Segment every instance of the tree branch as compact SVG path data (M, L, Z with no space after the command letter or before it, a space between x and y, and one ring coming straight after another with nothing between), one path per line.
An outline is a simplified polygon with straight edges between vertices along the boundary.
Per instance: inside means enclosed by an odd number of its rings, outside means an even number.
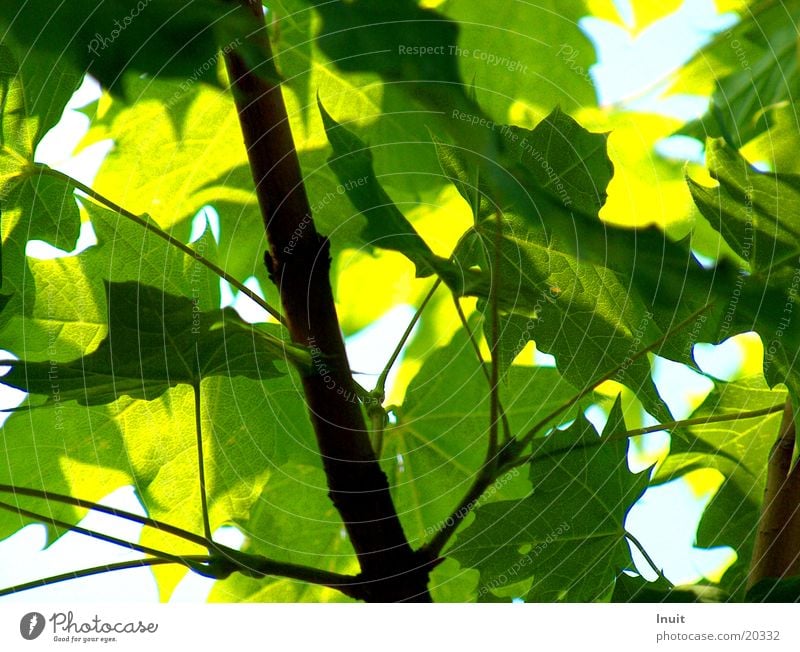
M759 525L747 580L747 587L750 588L764 578L783 578L800 574L800 465L792 463L796 442L796 426L790 398L787 398L777 439L771 451L768 463L767 478Z
M343 342L328 275L330 263L328 241L316 232L280 87L257 75L234 50L226 55L226 62L270 249L265 258L267 268L280 293L288 329L294 342L313 351L314 368L302 374L303 389L322 457L331 500L341 516L359 560L364 578L375 581L369 600L378 601L431 600L427 592L428 567L420 563L408 543L390 495L387 479L376 459L359 403L348 399L356 394ZM273 57L264 25L261 3L255 0L241 0L253 16L253 31L247 37L270 62Z

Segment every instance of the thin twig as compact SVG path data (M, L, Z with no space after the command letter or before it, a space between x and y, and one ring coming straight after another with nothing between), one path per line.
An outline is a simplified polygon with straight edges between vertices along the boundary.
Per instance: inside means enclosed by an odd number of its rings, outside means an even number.
M627 364L629 365L661 345L670 337L682 329L713 305L709 303L693 313L654 342L630 356L624 361L601 376L538 422L519 440L510 442L515 445L515 450L522 450L546 426L553 420L578 402L602 383L609 380Z
M137 224L186 254L227 282L258 305L276 319L279 323L286 325L284 318L278 310L273 307L256 293L248 288L240 281L184 243L169 234L152 222L125 209L81 182L57 170L50 168L43 168L42 173L56 177L71 185L91 199L118 214Z
M198 461L198 478L204 533L206 538L210 543L212 540L212 535L209 518L204 459L202 429L202 422L200 388L199 383L193 385L196 434L197 455ZM199 365L199 349L197 352Z
M478 342L469 326L466 316L460 304L459 298L454 293L452 296L457 314L466 333L469 341L478 360L480 368L490 387L492 386L492 378L490 373L487 369ZM511 431L509 422L501 401L498 405L501 420L504 432L504 437L507 441L511 439Z
M58 502L106 514L117 517L162 531L204 547L209 543L204 537L161 521L97 503L92 501L85 500L62 494L11 485L0 484L0 492L8 493Z
M423 312L442 282L438 277L418 308L415 313L385 366L379 375L373 393L377 396L384 396L386 380L390 371L403 349L414 328L421 317Z
M218 546L218 551L221 556L236 566L236 570L246 576L258 579L268 576L282 577L290 579L333 588L355 599L364 599L370 582L359 575L347 575L285 562L278 562L259 555L253 555L223 546Z
M491 361L490 388L490 407L489 440L487 455L487 463L494 468L497 464L499 407L500 403L499 394L499 290L501 274L499 264L502 230L502 216L498 208L495 215L497 220L493 255L491 264L492 272L492 279L489 305L490 313L490 338L489 345ZM511 439L507 436L506 441Z
M783 411L784 407L781 403L780 405L739 413L687 419L661 423L642 428L625 431L620 431L604 438L597 438L595 445L599 446L612 441L619 441L649 433L694 426L756 418ZM526 464L536 458L538 453L534 452L515 459L503 465L500 470L504 471ZM566 453L573 449L573 445L548 451L547 456L551 457Z
M39 522L49 523L56 527L71 531L112 544L156 557L172 561L179 564L188 565L184 557L165 552L146 546L108 535L74 524L67 523L58 519L0 501L0 508L32 519Z
M656 574L658 578L662 580L671 586L675 586L663 575L663 571L659 569L644 547L633 534L626 531L624 536L636 547L647 563Z
M45 523L152 556L153 560L140 560L126 563L132 566L111 565L66 574L0 590L0 596L72 578L99 573L104 569L114 570L141 565L148 565L172 563L182 565L206 577L223 578L236 571L251 577L277 576L322 585L337 589L353 598L362 599L365 592L357 586L364 583L359 576L344 575L286 562L282 562L240 551L197 537L196 543L213 549L215 555L175 555L121 539L0 501L0 508ZM142 519L136 515L124 513L124 517L135 521L145 520L149 526L155 523L150 519ZM37 496L35 490L20 490L19 494ZM86 502L74 499L71 503L86 506ZM113 515L122 515L115 509ZM54 498L54 494L48 494L49 498Z
M618 434L612 435L606 440L624 439L632 437L665 430L674 430L682 427L686 427L761 417L779 412L784 409L784 404L732 414L716 415L679 420L661 423L641 428L621 432Z
M180 563L172 560L157 558L149 558L137 560L119 562L73 571L36 580L6 588L0 589L0 597L5 596L70 580L77 579L114 571L155 566L159 565ZM198 563L206 562L209 558L205 556L191 556L192 560Z

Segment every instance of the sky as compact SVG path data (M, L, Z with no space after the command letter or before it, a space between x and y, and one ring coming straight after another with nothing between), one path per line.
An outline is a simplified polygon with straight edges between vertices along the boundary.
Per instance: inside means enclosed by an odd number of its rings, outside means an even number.
M624 104L638 110L648 110L688 120L704 113L708 101L702 98L678 97L667 100L658 97L668 76L716 33L732 24L736 17L717 15L713 0L687 0L679 10L633 37L624 27L589 17L580 22L583 30L595 43L599 62L589 71L597 84L601 105ZM626 524L673 583L691 582L704 575L712 576L733 559L730 549L698 550L693 547L696 526L709 495L698 497L687 483L677 482L648 491L630 512ZM138 554L69 532L44 551L44 527L31 524L0 543L0 559L15 561L0 564L0 588L84 567L136 558ZM0 602L125 602L158 601L157 587L149 569L137 569L72 581L2 598ZM75 95L60 124L46 136L36 153L36 160L61 169L89 186L111 144L98 142L74 157L69 156L87 129L88 118L75 110L98 97L98 87L88 80ZM369 388L414 313L409 306L399 306L363 331L348 339L347 347L352 367L363 373L358 380ZM686 396L708 393L711 383L699 374L664 360L658 360L654 377L676 418L684 417L692 408ZM720 347L700 346L697 352L702 367L720 378L734 372L741 356L735 344ZM141 528L134 524L91 513L80 523L136 542ZM171 602L205 601L213 581L190 574L176 589ZM702 162L702 145L691 139L676 136L659 144L659 151L674 157ZM106 504L144 514L131 486L117 490L102 501ZM236 299L230 289L223 286L223 305L235 305L245 319L263 320L261 310L245 297ZM234 547L242 545L243 535L229 526L214 534L218 541ZM218 233L218 220L212 208L196 216L194 232L199 235L208 223ZM7 408L21 403L23 393L0 386L0 407ZM34 243L27 253L42 258L64 254L44 243ZM666 435L655 433L646 446L645 462L666 443ZM96 242L89 225L85 225L76 252ZM656 577L637 552L633 553L639 569L649 579ZM628 0L616 0L623 17L632 15ZM602 424L602 410L587 414L595 423ZM245 282L252 290L261 291L253 278Z

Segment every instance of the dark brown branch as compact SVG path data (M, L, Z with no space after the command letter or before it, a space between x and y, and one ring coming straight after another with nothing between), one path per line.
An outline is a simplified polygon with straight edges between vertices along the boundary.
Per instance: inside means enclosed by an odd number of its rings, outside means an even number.
M800 465L791 466L796 443L796 426L790 398L787 399L779 432L769 458L765 491L760 520L749 571L747 584L749 589L764 578L783 578L800 574Z
M225 57L269 244L266 262L271 277L279 289L287 326L295 343L312 349L313 369L302 376L303 388L323 461L331 499L342 518L360 562L363 577L373 582L372 601L430 600L426 587L428 571L408 544L390 496L388 482L375 457L348 364L329 279L329 244L317 233L303 183L301 171L280 86L260 77L234 50ZM241 0L253 10L253 32L248 38L271 60L271 48L264 28L261 2Z

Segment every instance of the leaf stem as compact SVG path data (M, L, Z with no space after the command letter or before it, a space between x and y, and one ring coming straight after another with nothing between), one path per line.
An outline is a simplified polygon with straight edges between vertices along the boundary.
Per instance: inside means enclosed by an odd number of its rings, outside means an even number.
M484 466L476 476L468 491L450 517L441 522L441 527L428 543L422 546L420 552L428 559L432 561L438 558L445 546L460 524L475 506L486 489L490 486L494 479L493 474L488 472L488 467Z
M0 484L0 492L8 493L58 502L71 505L76 507L83 508L117 517L162 531L204 547L208 547L208 542L204 537L161 521L90 501L52 492L10 485Z
M210 544L212 541L212 535L209 518L204 461L202 429L201 399L199 382L193 385L196 434L198 466L198 481L199 485L204 534ZM199 349L197 352L199 366Z
M666 422L645 427L621 432L608 438L608 440L617 439L623 439L627 438L665 430L673 430L678 428L698 425L702 425L755 418L772 414L782 411L785 405L781 404L780 405L732 414L714 415Z
M89 198L142 227L151 233L164 240L201 264L234 287L271 315L280 323L285 326L286 322L280 312L263 299L256 293L248 288L240 281L184 243L169 234L152 222L125 209L81 182L57 170L48 167L41 169L43 173L60 179L73 186Z
M477 341L472 330L470 329L468 321L457 296L454 294L452 295L456 311L463 327L467 333L468 339L479 362L481 370L491 389L492 383L492 379L491 375L487 369ZM510 441L511 435L510 424L501 402L498 406L504 431L504 438Z
M659 569L644 547L634 535L627 531L626 530L625 536L637 549L654 572L656 573L657 577L673 587L674 585L663 575L663 571Z
M380 458L382 451L387 417L387 413L383 405L385 398L385 387L388 375L403 349L422 315L424 310L442 283L441 279L437 278L419 306L396 346L388 361L379 375L374 389L364 397L368 415L370 419L373 445L376 457Z
M678 428L716 423L761 417L782 411L785 407L781 404L775 406L732 414L720 415L687 419L661 423L642 428L615 433L605 438L597 438L597 446L612 441L618 441L645 434L667 430L674 430ZM501 470L508 470L532 461L537 453L532 453L507 462ZM572 446L548 451L547 455L551 457L571 450Z
M588 385L566 402L557 408L536 424L519 440L510 442L513 446L513 451L519 452L525 448L542 429L559 416L604 382L610 379L624 367L632 363L663 344L667 339L685 327L700 315L711 307L712 303L707 303L684 320L672 328L666 333L648 346L641 349Z
M487 462L493 468L497 466L499 405L499 366L498 362L499 328L499 307L498 298L500 287L500 268L499 261L502 232L502 215L499 208L496 212L496 223L494 249L491 266L492 270L492 279L490 297L490 337L489 345L491 361L490 390L490 408L489 441L487 453ZM508 433L506 439L509 440Z
M125 548L184 565L189 565L184 557L165 552L99 532L74 524L67 523L58 519L0 501L0 508L32 519L40 522L47 523L60 528L71 531Z
M156 558L143 559L113 563L69 572L40 579L6 588L0 589L0 597L5 596L70 580L82 578L104 573L136 568L149 567L159 565L180 563L171 560ZM195 556L193 561L200 562L206 561L208 558L204 556Z
M422 315L426 307L442 283L441 278L437 278L413 316L388 361L378 377L373 395L383 397L385 392L385 386L389 372L398 358L407 341Z
M220 554L235 565L237 570L246 576L258 579L268 576L280 577L328 587L338 590L352 598L364 600L368 591L369 582L360 575L346 575L290 563L276 561L257 555L253 555L219 545Z

